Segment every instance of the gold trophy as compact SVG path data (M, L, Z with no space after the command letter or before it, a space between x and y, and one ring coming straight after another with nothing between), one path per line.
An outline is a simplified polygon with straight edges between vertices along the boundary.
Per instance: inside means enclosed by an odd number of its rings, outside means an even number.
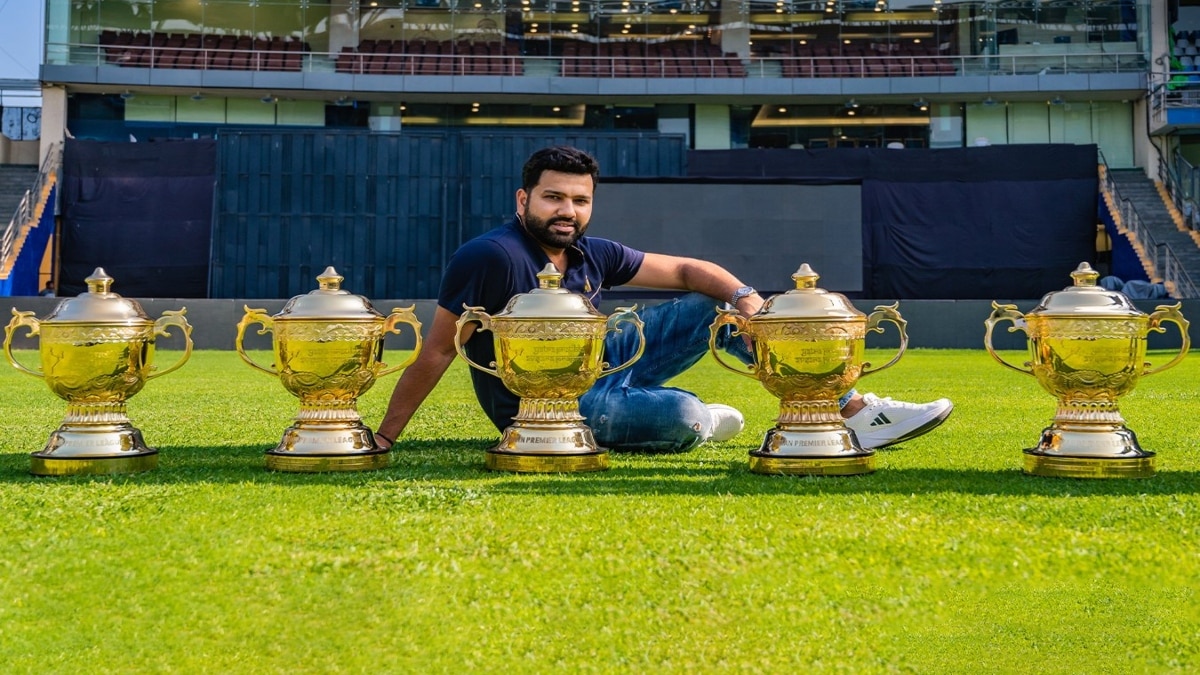
M379 378L405 368L414 361L422 345L420 326L411 307L393 310L386 318L373 308L367 299L339 288L343 278L331 265L318 277L319 289L292 298L278 315L268 316L265 310L245 307L245 314L237 326L236 347L242 359L252 367L279 378L285 389L300 400L300 410L277 447L267 452L267 469L294 472L354 471L380 469L388 464L388 450L379 447L357 411L357 401ZM389 368L381 362L386 333L400 333L399 324L412 326L417 340L412 356L401 365ZM265 368L249 357L242 346L246 328L261 323L260 335L273 331L274 367Z
M31 472L40 476L132 473L150 470L157 466L158 450L147 446L140 430L133 426L126 413L126 401L141 390L148 381L179 369L188 359L192 350L191 326L184 317L186 310L168 311L155 321L147 317L139 303L109 291L113 279L98 267L85 281L89 291L61 302L45 319L34 318L34 313L12 310L13 317L6 329L5 354L10 363L20 371L43 379L54 394L67 401L67 415L41 451L32 453ZM172 366L160 371L153 365L156 336L169 334L170 326L180 327L186 344L183 356ZM12 341L16 328L26 327L29 337L39 335L41 372L24 367L12 355Z
M710 329L710 350L721 366L738 374L758 379L769 392L781 400L777 425L768 431L759 449L750 453L750 470L757 473L800 475L851 475L869 473L875 470L875 452L862 448L853 432L845 426L837 400L853 388L859 378L895 365L907 347L906 322L897 311L897 305L879 306L868 316L854 308L845 296L815 287L819 277L806 262L792 276L797 288L768 299L758 313L746 319L734 309L720 309ZM900 331L900 348L894 357L881 367L873 368L863 360L866 331L884 332L879 323L886 321L894 323ZM728 325L735 327L733 340L747 335L753 341L755 365L730 366L722 357L716 343L719 329Z
M560 287L562 274L550 263L538 275L539 288L512 298L503 312L491 317L479 307L467 307L457 322L456 349L471 367L500 378L508 390L520 397L518 412L512 425L506 428L499 443L487 452L486 465L489 469L517 472L572 472L597 471L609 469L607 450L598 446L579 409L578 398L587 392L597 379L627 368L641 357L645 344L641 320L634 311L636 307L620 308L608 318L599 313L585 297ZM636 327L640 341L636 353L626 362L614 368L602 361L605 336L625 321ZM464 325L477 321L483 330L491 330L498 360L485 367L473 362L464 351L460 336Z
M986 321L985 345L991 356L1004 366L1035 377L1043 388L1058 399L1058 409L1051 425L1043 430L1038 446L1025 450L1024 473L1045 476L1088 478L1151 477L1154 473L1154 453L1142 449L1118 410L1117 398L1134 390L1139 378L1173 367L1185 357L1189 349L1188 322L1179 312L1181 304L1159 306L1149 315L1135 308L1125 295L1096 286L1099 274L1085 261L1072 274L1074 286L1045 295L1038 306L1024 315L1014 307L993 302L993 311ZM1022 369L1007 362L993 350L992 335L995 324L1006 320L1014 322L1009 332L1024 330L1028 336L1031 360ZM1182 333L1181 351L1169 362L1155 369L1144 361L1148 331L1164 332L1162 321L1175 323Z

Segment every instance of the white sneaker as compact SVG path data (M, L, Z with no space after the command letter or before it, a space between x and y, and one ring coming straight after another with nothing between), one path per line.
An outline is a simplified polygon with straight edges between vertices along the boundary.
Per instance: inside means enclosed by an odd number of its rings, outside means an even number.
M953 410L953 402L943 398L922 405L894 400L889 397L881 398L871 393L863 394L864 408L845 421L846 425L854 431L861 446L865 449L879 448L898 443L920 436L934 429L947 419Z
M744 429L744 416L736 409L727 405L714 403L710 403L705 405L711 413L713 422L711 436L706 440L717 442L722 442L731 439Z

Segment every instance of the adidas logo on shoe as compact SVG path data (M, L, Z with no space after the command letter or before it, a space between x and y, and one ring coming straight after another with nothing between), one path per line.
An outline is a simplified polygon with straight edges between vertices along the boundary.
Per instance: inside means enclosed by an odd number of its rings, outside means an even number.
M844 422L853 431L863 449L879 448L909 440L928 432L937 427L949 417L953 409L953 404L945 398L922 404L917 404L894 400L889 397L882 398L868 392L862 396L864 408Z

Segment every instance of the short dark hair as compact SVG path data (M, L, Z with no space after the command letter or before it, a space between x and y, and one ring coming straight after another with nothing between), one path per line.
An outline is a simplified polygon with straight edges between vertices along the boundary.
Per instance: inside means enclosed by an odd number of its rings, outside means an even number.
M529 193L539 181L543 172L550 171L591 176L595 187L599 174L599 165L595 158L587 152L571 146L551 146L539 150L533 153L526 162L522 171L522 188Z

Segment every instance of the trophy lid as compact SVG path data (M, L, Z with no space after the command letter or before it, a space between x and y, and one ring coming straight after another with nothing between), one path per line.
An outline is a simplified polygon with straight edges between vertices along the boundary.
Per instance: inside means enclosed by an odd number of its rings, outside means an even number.
M1108 290L1098 285L1099 273L1086 262L1082 262L1071 274L1074 285L1063 290L1045 294L1038 306L1025 315L1056 316L1073 316L1124 317L1144 315L1145 313L1135 307L1127 296L1122 293Z
M341 288L341 283L344 279L332 266L328 266L317 278L319 288L308 293L296 296L289 300L280 313L274 316L274 320L313 320L324 319L333 320L378 319L383 317L365 297L353 294Z
M42 321L52 323L66 322L77 323L117 324L126 325L138 323L153 323L137 301L127 299L109 290L114 280L101 267L97 267L91 275L84 280L89 290L75 297L64 300Z
M539 287L528 292L516 295L511 299L503 312L495 315L492 319L536 319L607 320L596 310L585 296L561 287L562 275L552 263L548 263L538 275Z
M819 276L807 263L803 263L796 273L792 275L796 288L768 299L752 320L782 318L793 319L832 320L864 320L866 315L856 309L844 295L815 287Z

